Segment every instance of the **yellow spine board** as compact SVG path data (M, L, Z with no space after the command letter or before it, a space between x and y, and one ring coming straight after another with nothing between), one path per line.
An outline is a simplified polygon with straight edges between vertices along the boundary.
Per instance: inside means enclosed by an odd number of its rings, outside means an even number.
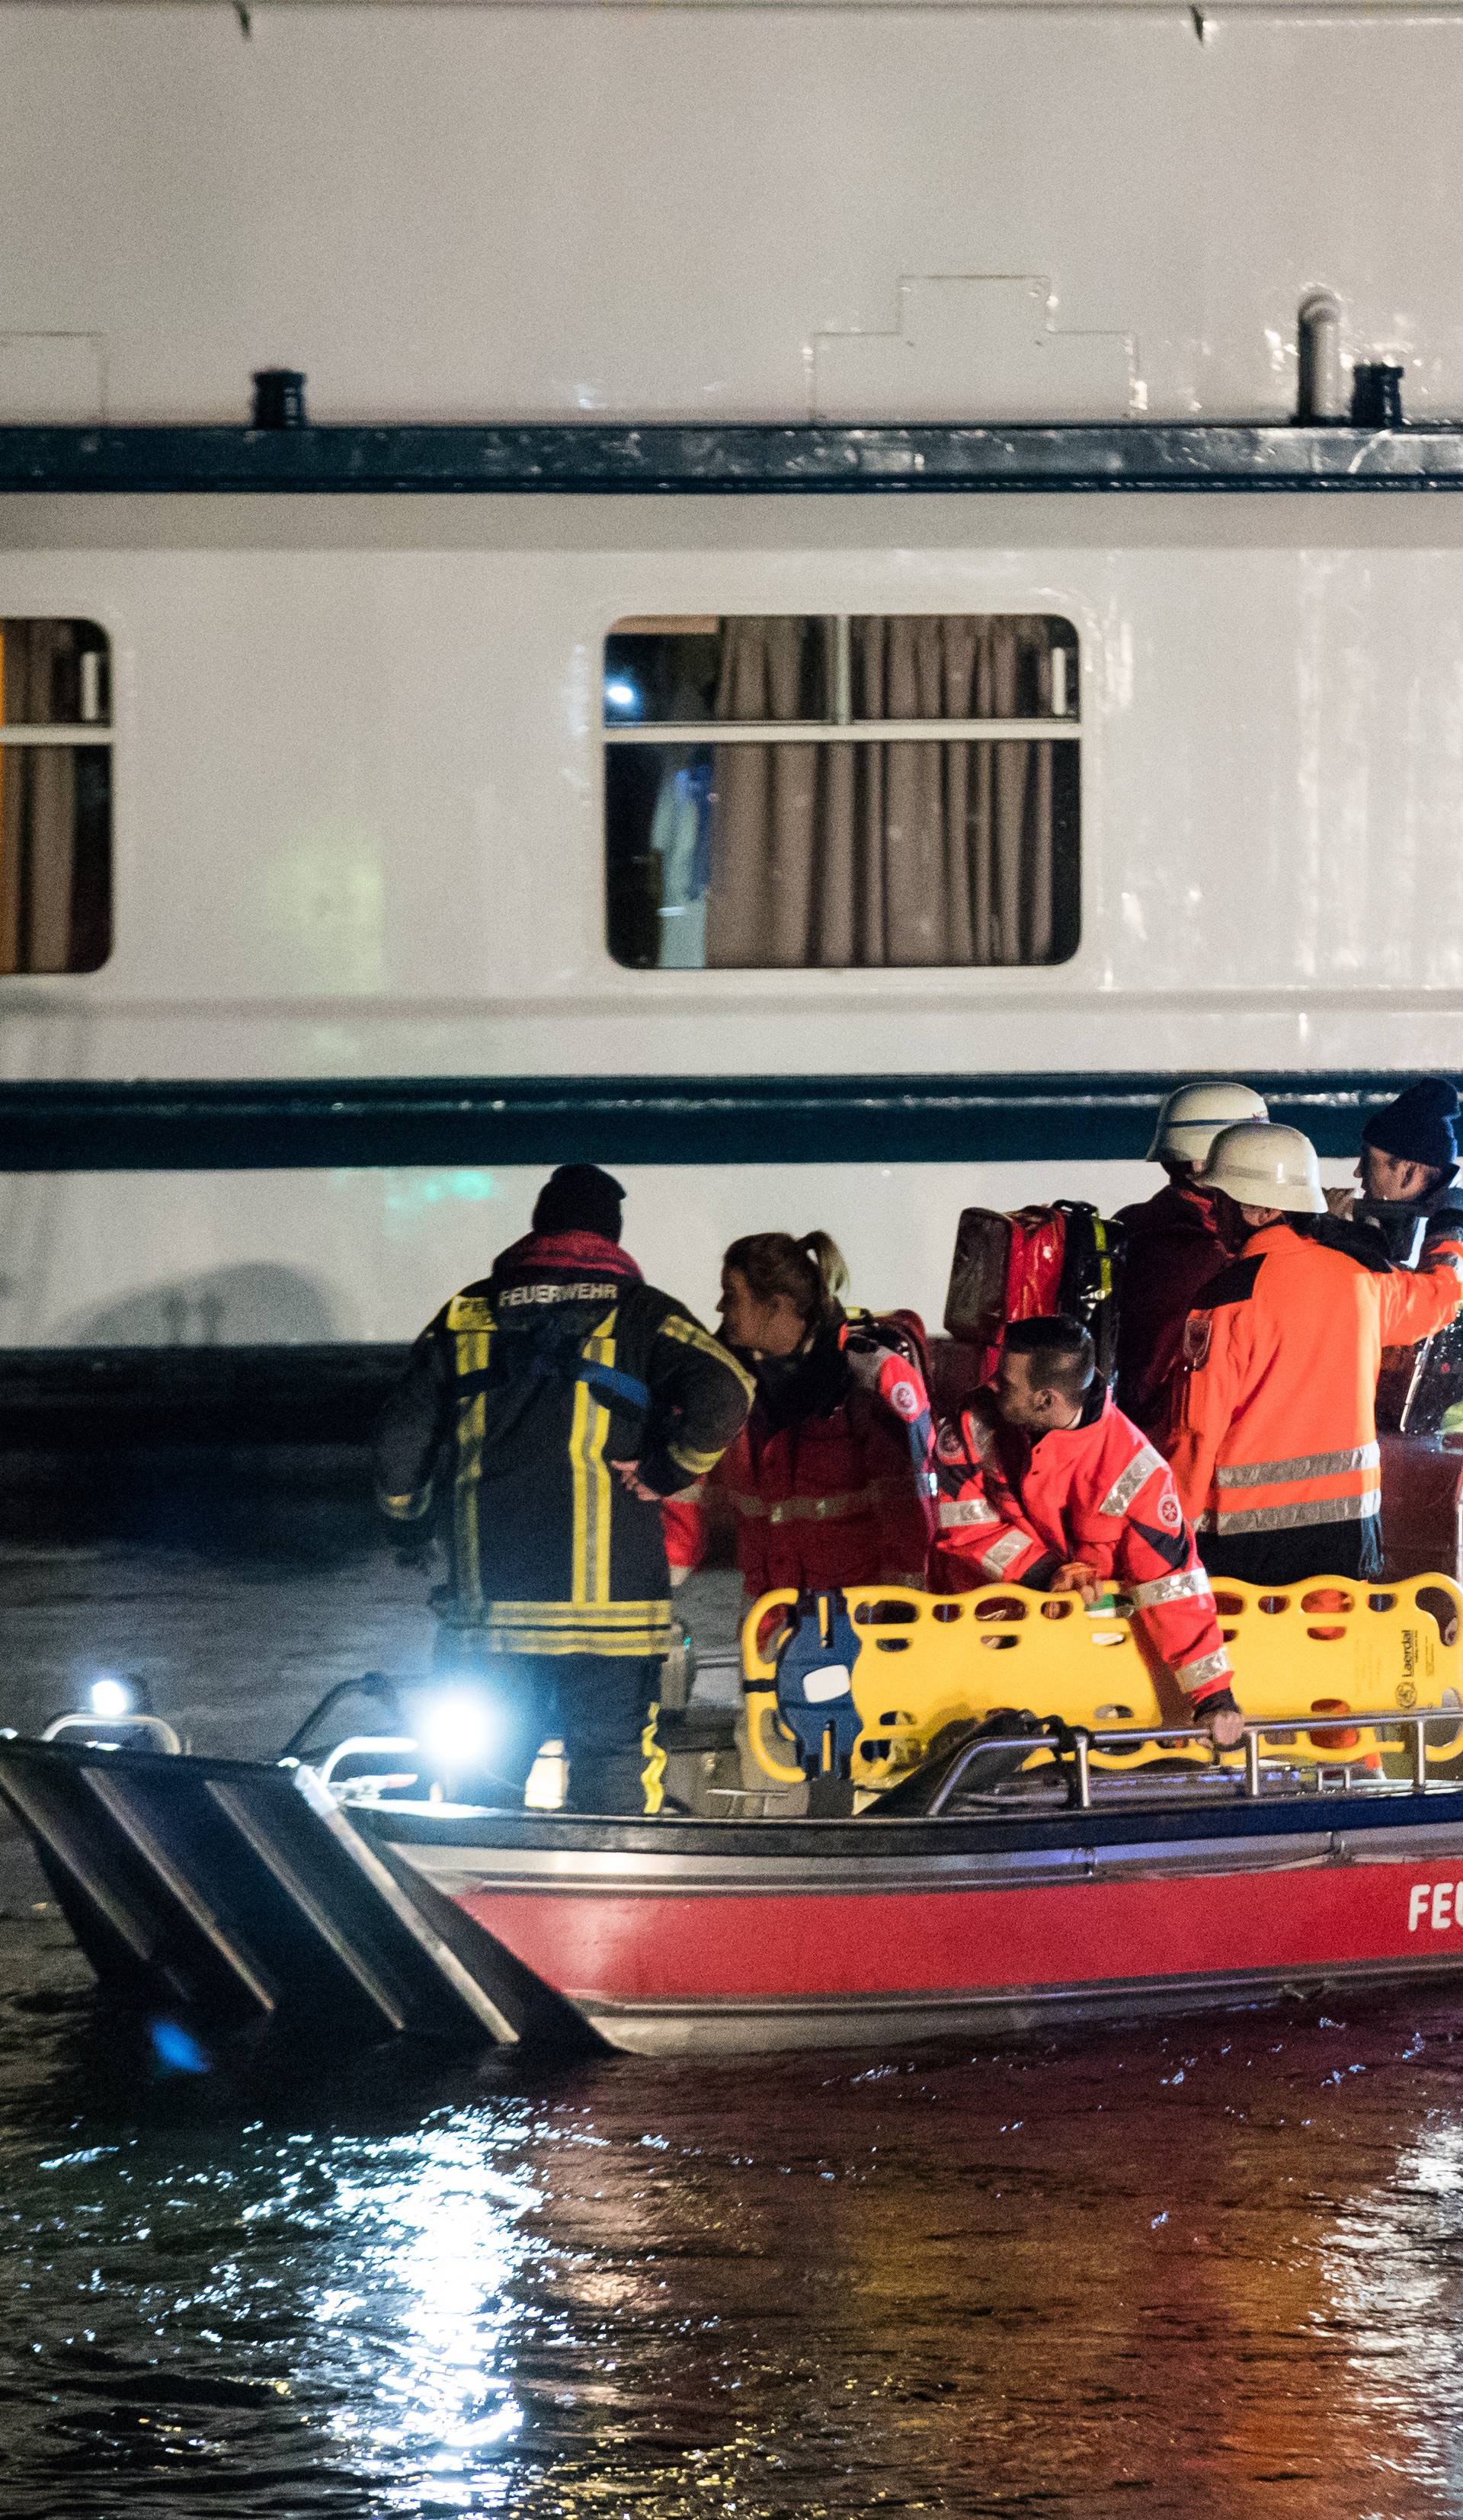
M1075 1596L1044 1596L1014 1585L993 1585L958 1597L934 1597L897 1586L851 1587L844 1597L864 1643L852 1675L863 1730L855 1754L855 1778L868 1789L908 1772L946 1727L1008 1706L1112 1732L1183 1724L1187 1708L1180 1687L1165 1674L1160 1688L1127 1614L1086 1611ZM1374 1732L1349 1739L1348 1712L1432 1708L1463 1714L1463 1589L1449 1576L1426 1575L1370 1587L1335 1576L1273 1592L1221 1578L1214 1585L1219 1623L1234 1668L1234 1692L1249 1717L1320 1718L1313 1731L1262 1736L1262 1753L1323 1763L1375 1761L1383 1745ZM756 1641L768 1613L795 1605L795 1592L763 1596L743 1622L742 1658L750 1745L760 1768L778 1784L801 1781L802 1770L782 1756L791 1739L776 1720L776 1665ZM1175 1755L1175 1745L1141 1744L1093 1755L1101 1765L1123 1768ZM1446 1738L1427 1742L1434 1765L1457 1757L1463 1736L1451 1726Z

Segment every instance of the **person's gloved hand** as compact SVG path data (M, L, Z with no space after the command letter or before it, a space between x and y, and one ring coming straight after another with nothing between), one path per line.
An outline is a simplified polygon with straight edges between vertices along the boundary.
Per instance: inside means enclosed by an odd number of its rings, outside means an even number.
M1243 1739L1244 1718L1230 1689L1226 1687L1214 1689L1193 1701L1194 1718L1210 1734L1217 1747L1230 1750Z

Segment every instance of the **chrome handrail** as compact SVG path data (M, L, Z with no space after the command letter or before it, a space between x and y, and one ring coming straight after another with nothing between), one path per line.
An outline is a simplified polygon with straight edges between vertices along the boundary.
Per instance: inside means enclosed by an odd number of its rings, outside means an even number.
M387 1754L418 1753L419 1744L415 1736L359 1735L347 1737L332 1747L323 1762L317 1767L313 1761L309 1762L322 1785L331 1786L337 1764L347 1757L368 1754Z
M1212 1767L1240 1784L1245 1799L1262 1797L1261 1741L1267 1737L1342 1730L1391 1732L1410 1736L1410 1791L1427 1792L1430 1783L1426 1755L1427 1727L1441 1724L1463 1731L1463 1709L1354 1711L1349 1708L1318 1715L1313 1709L1295 1717L1245 1718L1240 1741L1228 1747L1243 1750L1244 1766L1240 1773L1221 1766L1225 1754L1203 1726L1166 1726L1140 1730L1072 1726L1026 1734L995 1735L963 1745L927 1806L929 1817L944 1811L969 1769L983 1753L1025 1745L1032 1751L1049 1748L1060 1766L1070 1743L1077 1808L1088 1811L1092 1801L1090 1759L1092 1750L1110 1744L1130 1749L1146 1743L1174 1744L1203 1742L1212 1754Z
M112 1717L102 1717L95 1713L70 1712L58 1716L46 1726L39 1737L44 1742L57 1741L65 1732L82 1731L90 1736L89 1746L108 1747L120 1746L111 1736L123 1732L150 1733L161 1752L170 1756L182 1755L183 1745L179 1734L165 1720L152 1713L134 1711Z

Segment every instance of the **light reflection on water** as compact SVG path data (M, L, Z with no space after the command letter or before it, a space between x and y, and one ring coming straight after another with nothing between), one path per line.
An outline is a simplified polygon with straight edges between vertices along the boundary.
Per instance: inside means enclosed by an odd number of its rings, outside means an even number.
M267 2053L201 2078L162 2078L147 2050L65 1992L78 1977L54 1932L0 1926L9 1986L0 2061L0 2197L10 2242L0 2267L0 2505L7 2520L434 2519L498 2512L526 2520L855 2520L871 2511L1020 2515L1200 2514L1238 2520L1430 2520L1463 2513L1463 2394L1457 2376L1463 2262L1463 2043L1444 1998L1345 2016L1316 2005L972 2054L580 2067L554 2081L385 2053L293 2076Z
M492 2456L524 2421L503 2357L513 2311L508 2287L524 2255L524 2221L543 2202L539 2191L493 2167L491 2128L476 2117L459 2117L382 2145L338 2144L334 2215L351 2231L356 2279L352 2288L324 2287L309 2302L328 2351L346 2335L359 2350L361 2386L332 2417L332 2430L361 2463L391 2474L387 2507L416 2513L429 2494L466 2511L501 2507L509 2481L493 2471Z

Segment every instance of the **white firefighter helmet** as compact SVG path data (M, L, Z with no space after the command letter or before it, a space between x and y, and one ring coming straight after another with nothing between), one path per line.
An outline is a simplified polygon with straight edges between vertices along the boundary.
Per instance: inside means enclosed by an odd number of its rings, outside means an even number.
M1172 1092L1162 1105L1146 1159L1169 1158L1202 1165L1208 1156L1213 1141L1221 1130L1245 1121L1267 1121L1267 1107L1262 1096L1250 1087L1235 1082L1218 1081L1185 1084Z
M1202 1187L1223 1191L1239 1204L1304 1214L1323 1214L1326 1210L1315 1150L1304 1133L1285 1125L1249 1121L1222 1130L1214 1142L1207 1165L1199 1176Z

